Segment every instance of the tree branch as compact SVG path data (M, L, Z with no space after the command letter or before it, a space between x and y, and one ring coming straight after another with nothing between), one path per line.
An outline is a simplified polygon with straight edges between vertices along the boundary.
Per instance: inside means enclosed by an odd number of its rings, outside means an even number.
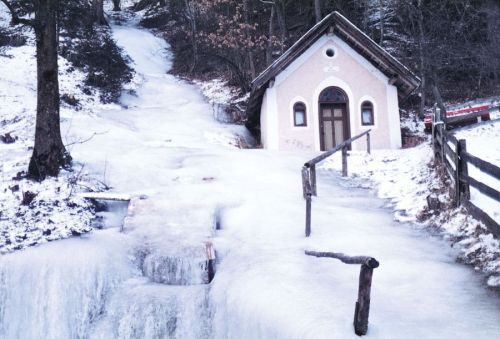
M11 24L14 25L22 24L27 26L34 27L35 25L35 20L29 19L19 18L13 6L6 0L0 0L8 9L12 17Z

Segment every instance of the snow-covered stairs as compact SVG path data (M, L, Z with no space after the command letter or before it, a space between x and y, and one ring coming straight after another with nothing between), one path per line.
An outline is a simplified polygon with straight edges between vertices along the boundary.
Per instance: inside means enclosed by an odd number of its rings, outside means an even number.
M183 205L169 199L157 197L139 198L132 197L123 228L123 235L139 240L135 244L131 257L140 275L128 279L112 296L102 317L96 324L91 338L186 338L190 337L201 338L210 338L212 334L212 309L209 299L210 283L215 273L215 254L210 239L214 232L217 219L211 209L201 206L194 208L191 204Z
M138 264L144 276L154 283L169 285L197 285L210 283L215 273L215 252L210 240L214 233L217 226L217 219L211 209L204 206L194 207L190 205L183 206L176 202L160 199L132 199L129 205L129 209L124 224L124 232L139 233L144 240L137 250L137 256Z
M211 242L206 242L208 243L179 248L176 248L174 253L171 249L155 249L145 254L141 267L142 273L153 282L168 285L193 285L206 284L210 283L214 275L215 257Z

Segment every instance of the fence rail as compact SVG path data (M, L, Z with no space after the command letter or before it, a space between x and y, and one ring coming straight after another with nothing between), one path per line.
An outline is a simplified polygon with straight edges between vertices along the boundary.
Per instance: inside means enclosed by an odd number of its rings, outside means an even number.
M449 177L453 180L454 184L453 191L453 198L457 207L463 204L472 215L483 222L496 238L500 238L500 225L489 215L478 206L470 201L470 187L477 189L480 193L500 203L500 192L481 181L481 179L469 175L469 166L473 166L480 170L484 175L488 175L500 182L500 168L467 152L466 140L457 140L451 131L447 131L447 123L452 122L456 122L460 119L471 118L470 114L465 117L447 118L445 123L438 118L444 114L435 113L432 129L433 144L435 159L441 163ZM473 114L471 115L478 116L500 108L500 106L496 106Z
M347 162L348 150L348 145L366 135L367 148L367 152L369 155L371 151L370 142L370 134L371 130L368 130L360 134L343 142L334 148L306 162L302 168L301 174L302 178L303 196L306 201L306 217L305 236L309 238L311 231L312 196L317 196L316 165L320 162L331 156L337 152L342 150L342 176L346 177L348 174Z

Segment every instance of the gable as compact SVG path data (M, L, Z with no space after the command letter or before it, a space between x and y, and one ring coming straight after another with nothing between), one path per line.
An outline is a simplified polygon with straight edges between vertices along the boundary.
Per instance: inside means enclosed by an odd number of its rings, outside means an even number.
M293 73L306 66L311 72L316 65L321 68L319 71L326 77L330 75L336 75L343 72L345 68L351 69L356 68L360 68L365 71L364 75L368 74L385 84L389 81L388 77L356 51L334 34L325 34L313 44L297 58L291 62L288 66L275 77L274 86L279 86L288 79L290 78ZM335 54L330 59L326 55L326 49L333 49ZM341 77L347 77L347 74Z

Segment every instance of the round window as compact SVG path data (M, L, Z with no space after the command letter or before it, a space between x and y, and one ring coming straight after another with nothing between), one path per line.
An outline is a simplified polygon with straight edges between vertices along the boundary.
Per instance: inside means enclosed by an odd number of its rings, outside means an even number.
M331 58L332 57L336 54L335 53L333 49L332 48L328 48L326 51L326 55Z

